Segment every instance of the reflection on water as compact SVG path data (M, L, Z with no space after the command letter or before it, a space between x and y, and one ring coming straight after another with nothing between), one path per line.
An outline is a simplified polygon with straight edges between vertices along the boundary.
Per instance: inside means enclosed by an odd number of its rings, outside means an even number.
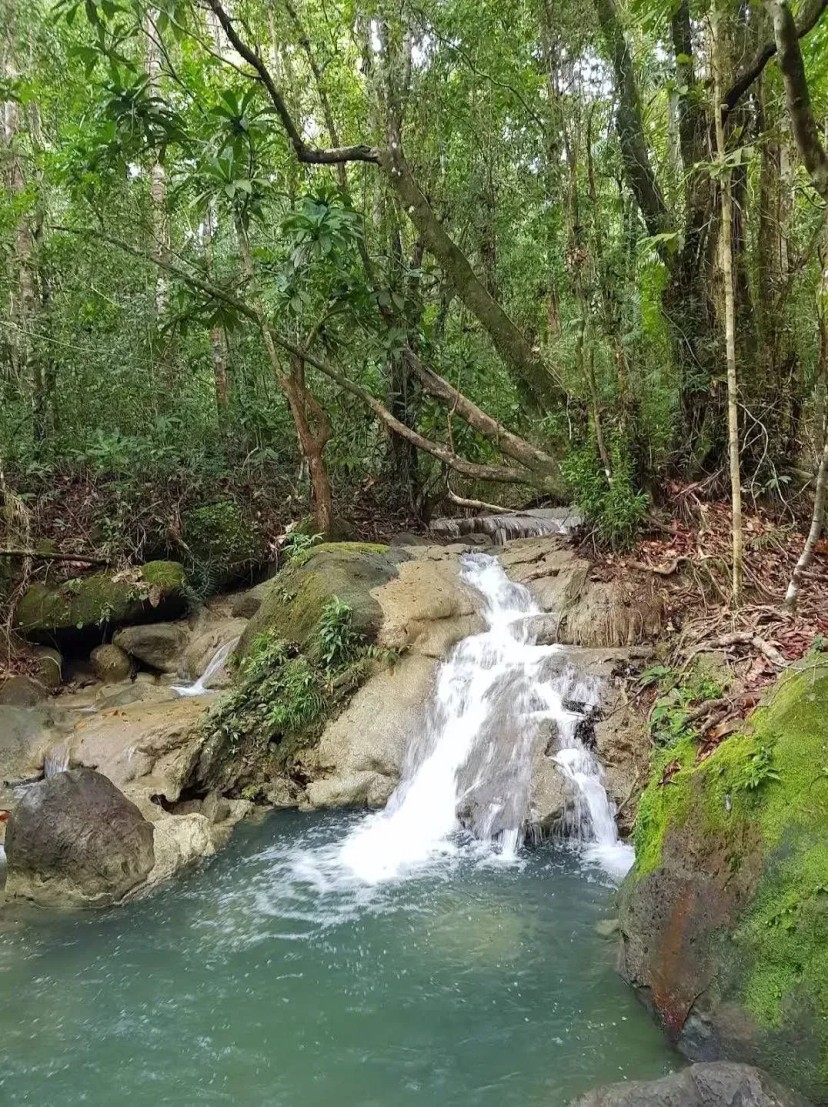
M57 920L44 917L0 930L0 1103L104 1107L115 1103L303 1107L496 1107L561 1107L592 1084L622 1077L653 1077L672 1067L672 1056L654 1026L612 970L613 945L595 934L595 923L612 913L611 892L600 869L584 872L576 856L546 846L511 865L492 864L473 843L462 843L408 880L369 885L342 871L341 844L365 816L278 814L259 827L242 827L235 841L209 865L146 900L108 913Z

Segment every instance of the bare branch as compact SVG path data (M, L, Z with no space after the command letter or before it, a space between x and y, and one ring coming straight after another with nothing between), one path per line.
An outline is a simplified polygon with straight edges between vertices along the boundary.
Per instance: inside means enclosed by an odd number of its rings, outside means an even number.
M765 43L754 55L748 64L741 70L724 95L722 103L723 112L732 111L746 91L761 74L767 64L777 52L777 43L775 39ZM796 38L803 38L813 29L828 6L828 0L811 0L803 12L801 18L795 25Z
M288 109L286 102L276 86L268 69L261 57L243 41L236 30L234 23L218 0L206 0L209 6L216 16L234 49L255 71L256 77L265 89L288 136L298 159L306 164L336 164L348 162L362 162L377 163L379 159L377 150L367 145L322 149L309 146L302 137Z

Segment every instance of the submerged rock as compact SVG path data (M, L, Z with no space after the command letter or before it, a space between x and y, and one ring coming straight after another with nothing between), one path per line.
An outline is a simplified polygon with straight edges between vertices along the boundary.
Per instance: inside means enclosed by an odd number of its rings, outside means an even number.
M721 1062L694 1065L683 1071L652 1082L629 1082L616 1084L590 1092L573 1103L571 1107L809 1107L808 1102L797 1094L783 1087L764 1072L743 1064Z
M91 769L78 769L56 774L28 788L9 820L6 838L8 871L5 894L10 898L23 898L47 908L100 907L116 903L144 882L155 864L152 825L108 778Z
M828 671L828 662L821 660L784 676L768 704L753 713L743 734L728 739L699 764L695 744L688 738L661 754L640 805L636 825L636 866L621 891L622 973L652 1007L676 1043L691 1059L727 1058L760 1064L820 1103L828 1101Z

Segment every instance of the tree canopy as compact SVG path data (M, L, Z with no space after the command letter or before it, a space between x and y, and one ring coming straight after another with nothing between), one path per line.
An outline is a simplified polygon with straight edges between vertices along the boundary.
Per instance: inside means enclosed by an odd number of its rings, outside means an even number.
M376 485L387 502L422 517L447 497L514 504L538 497L578 502L604 542L627 543L673 479L791 506L819 469L816 521L825 485L825 387L828 359L825 209L828 201L828 3L635 0L282 0L6 0L0 71L3 128L0 227L3 336L0 352L0 447L7 493L61 478L173 481L179 501L240 493L251 511L263 511L268 497L310 507L317 530L330 532L355 486Z

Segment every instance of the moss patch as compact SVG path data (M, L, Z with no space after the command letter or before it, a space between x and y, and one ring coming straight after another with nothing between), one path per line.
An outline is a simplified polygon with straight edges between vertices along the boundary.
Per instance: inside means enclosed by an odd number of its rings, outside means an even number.
M23 634L51 633L106 624L120 624L140 618L147 608L157 607L167 600L180 594L185 582L184 570L180 563L157 561L148 564L130 576L114 577L105 573L96 573L54 585L38 582L32 584L20 601L15 612L14 624Z
M800 1087L813 1088L815 1080L828 1083L828 661L822 659L784 675L767 704L753 712L743 732L723 742L709 758L697 765L695 744L690 737L656 756L650 783L642 798L635 827L636 865L630 879L632 886L665 863L665 873L681 873L684 866L715 874L714 858L726 858L717 895L727 895L728 875L745 866L746 878L727 929L716 934L716 975L727 996L742 1005L768 1037L768 1051L784 1040L788 1058L795 1054Z
M246 518L235 500L226 500L192 509L182 519L183 536L192 554L193 562L190 568L202 592L212 592L222 585L241 579L267 560L267 545L264 536L252 520Z
M369 640L373 638L379 626L382 612L371 592L396 575L398 563L406 554L381 545L345 542L317 545L305 551L275 577L263 596L262 604L243 635L236 652L241 659L248 655L256 638L263 633L272 633L277 638L304 647L316 630L326 603L335 595L351 609L354 629Z
M350 697L372 669L376 655L352 626L351 610L336 596L328 602L302 653L271 630L255 638L245 658L240 663L236 687L210 710L200 726L205 741L197 770L198 785L203 788L249 788L261 782L267 775L288 775L299 752L315 744L328 720Z

